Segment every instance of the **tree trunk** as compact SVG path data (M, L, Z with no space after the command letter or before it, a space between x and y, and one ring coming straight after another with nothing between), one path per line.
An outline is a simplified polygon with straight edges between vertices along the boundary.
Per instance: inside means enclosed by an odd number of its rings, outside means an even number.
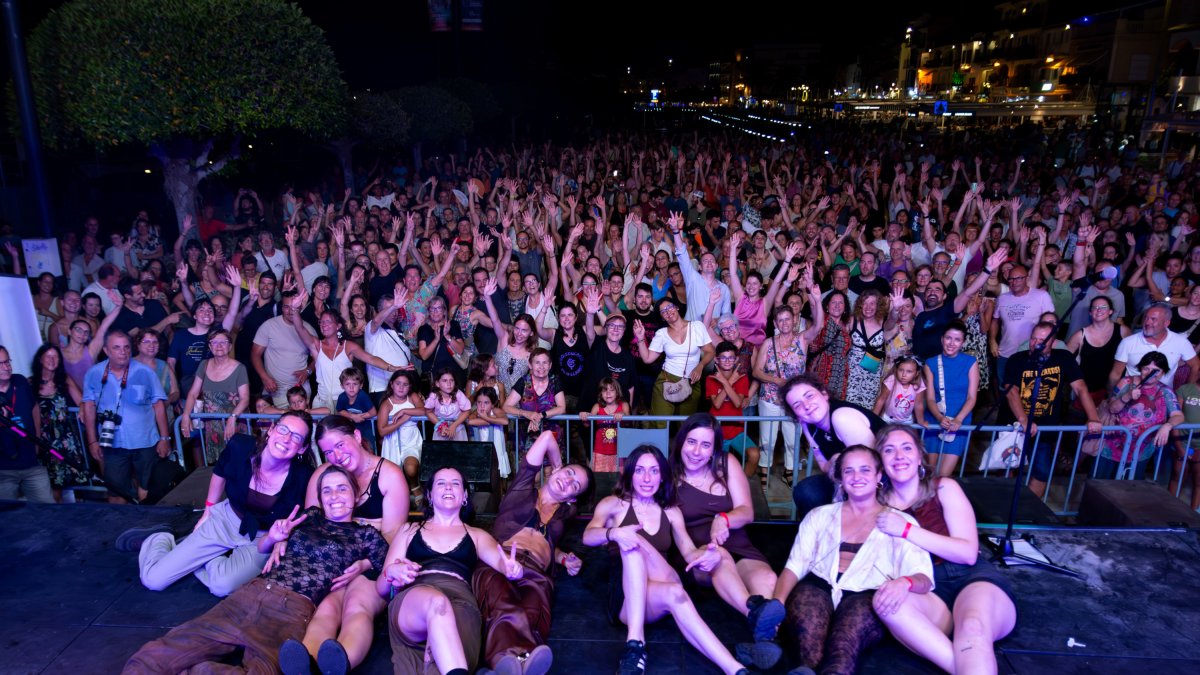
M171 157L159 157L163 167L164 181L164 190L173 203L176 212L178 228L183 235L183 224L185 216L190 215L197 217L198 186L201 178L192 168L192 162L191 158Z
M356 144L351 140L342 138L331 142L327 147L335 153L343 173L344 187L353 190L351 191L357 193L354 180L353 163L353 149Z

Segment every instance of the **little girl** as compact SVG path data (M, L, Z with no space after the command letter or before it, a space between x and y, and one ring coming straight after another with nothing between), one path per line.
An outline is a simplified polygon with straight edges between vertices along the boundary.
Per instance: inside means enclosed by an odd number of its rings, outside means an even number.
M433 437L437 440L449 440L466 441L467 437L465 425L471 406L469 399L462 391L457 389L454 373L448 367L435 372L434 388L425 402L426 415L435 426Z
M507 416L500 407L496 391L490 387L485 386L477 390L474 396L475 407L466 423L473 427L475 440L494 443L496 451L496 469L500 478L505 481L512 472L506 445Z
M423 418L425 403L418 392L413 391L414 377L409 371L395 371L388 382L388 396L382 401L376 421L378 435L381 440L381 456L402 467L411 492L416 497L420 496L420 467L423 436L418 420Z
M498 371L493 354L478 354L472 356L469 364L466 390L466 394L469 399L474 399L476 392L483 388L488 387L493 388L498 401L505 402L507 393L503 385L498 379Z
M614 419L610 421L598 421L594 423L593 460L593 472L615 473L621 470L617 461L617 428L621 419L630 409L628 403L624 401L620 386L614 377L606 377L598 383L598 402L592 406L591 415L611 415ZM578 415L583 423L588 423L589 413L582 412Z
M913 424L916 420L924 420L924 399L925 383L918 377L919 369L917 361L911 357L907 356L899 359L892 372L883 381L879 395L874 406L874 412L882 417L888 424Z

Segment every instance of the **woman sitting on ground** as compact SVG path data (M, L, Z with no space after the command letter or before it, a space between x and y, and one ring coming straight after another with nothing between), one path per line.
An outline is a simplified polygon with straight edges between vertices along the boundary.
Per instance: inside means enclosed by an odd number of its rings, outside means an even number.
M801 523L784 570L780 573L773 597L787 603L786 631L794 638L799 664L789 675L824 674L853 674L862 652L883 637L883 628L875 613L890 615L911 596L928 594L933 588L931 562L928 553L902 537L890 537L875 526L889 512L910 527L914 519L879 504L877 491L884 474L879 454L867 446L853 445L830 459L830 476L836 485L839 501L812 510Z
M681 583L680 578L665 558L673 541L687 563L686 572L694 568L711 573L721 561L721 549L711 541L705 548L697 548L688 534L682 514L674 502L674 487L667 460L654 445L641 445L634 450L625 462L615 495L607 497L598 504L581 541L590 546L608 545L612 553L619 554L621 577L610 576L608 609L611 622L618 618L627 625L626 650L618 671L621 675L642 673L646 668L645 623L657 621L670 612L687 641L695 647L728 675L745 672L700 616Z
M344 576L346 568L382 569L387 545L376 529L351 521L357 487L349 473L336 466L322 475L318 485L322 508L310 508L297 517L298 507L293 506L290 515L275 522L259 543L259 553L264 557L274 544L291 540L291 553L278 566L242 587L201 616L176 627L166 635L143 646L126 664L123 672L131 674L196 671L214 672L231 666L216 663L243 648L241 667L250 672L276 672L281 668L275 657L282 642L297 640L336 577Z
M218 459L211 477L203 514L190 535L178 542L165 526L128 530L118 538L117 548L127 550L139 550L140 580L150 590L163 590L179 579L192 573L215 595L225 597L259 574L269 557L259 552L257 545L265 535L270 523L284 517L302 502L313 469L305 460L313 423L306 411L284 413L261 441L257 442L249 435L237 434L230 439Z
M931 553L935 586L932 594L908 593L900 604L885 608L876 603L881 620L901 643L946 671L964 673L997 672L993 643L1009 634L1015 626L1016 610L1011 584L990 562L978 559L979 547L975 514L961 487L951 478L936 478L918 431L907 426L892 425L879 432L877 446L884 462L885 481L882 495L887 506L904 512L916 520L916 525L892 511L879 514L875 527L896 539L905 539Z
M427 657L442 675L465 675L476 670L481 649L481 613L468 581L476 564L480 561L511 579L522 579L524 568L517 558L518 548L515 543L507 553L485 530L465 525L462 518L471 511L469 490L464 476L457 468L447 467L433 472L426 489L428 499L423 522L409 524L397 535L387 555L389 563L375 585L381 598L389 598L388 621L394 671L398 673L425 673Z

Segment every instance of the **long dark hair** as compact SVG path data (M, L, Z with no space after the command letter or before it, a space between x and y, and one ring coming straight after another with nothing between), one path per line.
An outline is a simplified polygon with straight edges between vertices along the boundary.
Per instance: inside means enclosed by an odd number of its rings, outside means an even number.
M689 433L697 429L710 429L713 434L713 441L714 447L709 467L715 482L728 489L726 476L727 476L728 453L723 451L721 444L723 440L723 435L715 417L707 412L691 414L682 424L672 442L670 464L672 468L674 485L678 486L684 479L685 472L682 459L682 448Z
M61 349L56 345L47 343L40 346L34 355L31 371L31 378L35 394L39 391L45 374L42 359L45 354L52 350L57 353L59 361L52 378L57 392L65 396L68 394L67 379L65 368L65 361Z
M418 526L420 530L432 517L434 512L433 501L431 497L434 481L437 474L444 470L452 470L458 473L463 482L464 488L465 503L461 506L459 512L460 520L466 523L474 518L474 510L471 495L470 484L460 468L450 465L445 465L436 468L430 472L429 477L424 481L423 488L425 496L425 503L423 509L423 520Z
M672 477L670 464L660 449L651 444L642 444L635 448L625 461L620 478L614 491L614 495L624 501L632 502L635 492L633 485L633 477L638 460L644 455L650 455L654 457L660 469L661 481L657 491L654 495L655 502L664 508L674 505L676 497L674 481Z
M312 417L305 411L288 411L281 414L276 423L277 424L285 418L293 417L303 422L306 426L305 438L302 451L293 461L307 462L312 465L311 453L310 449L314 424ZM262 454L270 438L270 432L261 438L254 453L251 457L250 461L253 474L257 475L261 467L262 459ZM333 417L344 419L335 414Z

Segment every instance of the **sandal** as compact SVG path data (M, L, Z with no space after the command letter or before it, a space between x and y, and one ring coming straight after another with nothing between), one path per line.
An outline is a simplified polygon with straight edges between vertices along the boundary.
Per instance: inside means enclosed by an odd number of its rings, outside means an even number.
M781 479L789 488L793 487L793 470L785 470L782 474Z

